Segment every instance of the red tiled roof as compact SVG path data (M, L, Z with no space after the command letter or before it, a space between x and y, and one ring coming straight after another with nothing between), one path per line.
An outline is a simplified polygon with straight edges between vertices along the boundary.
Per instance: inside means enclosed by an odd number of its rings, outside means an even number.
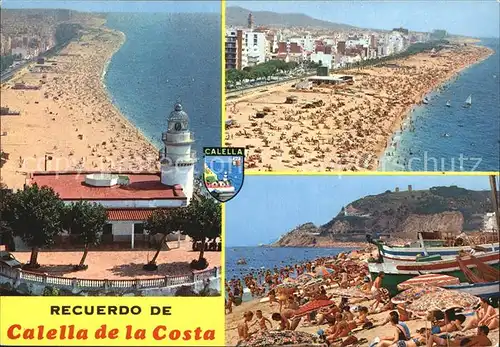
M180 185L172 186L163 185L160 180L160 173L154 172L144 172L140 173L124 172L119 173L109 172L112 174L126 175L129 179L129 184L125 186L99 187L90 186L85 183L85 175L97 172L36 172L31 174L30 183L50 187L58 194L62 200L166 200L182 200L186 198Z
M107 209L108 221L144 221L148 219L155 209ZM161 209L164 210L169 210L167 209Z

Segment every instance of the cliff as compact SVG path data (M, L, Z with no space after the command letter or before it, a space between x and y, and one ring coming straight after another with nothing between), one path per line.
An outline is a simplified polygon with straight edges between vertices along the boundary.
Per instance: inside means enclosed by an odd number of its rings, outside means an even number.
M271 246L280 247L311 247L332 246L339 242L351 241L349 242L364 241L366 234L389 234L391 238L415 239L418 231L429 232L436 231L458 233L465 231L479 231L482 227L484 214L491 211L490 191L473 191L453 186L450 187L434 187L424 191L411 191L395 192L387 191L381 194L364 197L348 204L331 220L322 226L316 226L312 223L303 224L285 234Z

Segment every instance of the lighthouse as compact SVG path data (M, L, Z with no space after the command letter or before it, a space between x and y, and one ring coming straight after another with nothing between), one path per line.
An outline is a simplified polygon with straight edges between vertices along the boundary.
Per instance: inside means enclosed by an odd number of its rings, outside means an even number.
M183 109L181 104L177 103L167 119L168 123L167 131L162 133L162 140L164 144L164 150L160 158L161 168L161 183L169 186L173 186L178 184L182 186L184 194L187 198L188 205L191 198L192 198L194 182L194 167L197 160L195 151L191 150L194 142L194 138L189 128L189 118L187 114Z

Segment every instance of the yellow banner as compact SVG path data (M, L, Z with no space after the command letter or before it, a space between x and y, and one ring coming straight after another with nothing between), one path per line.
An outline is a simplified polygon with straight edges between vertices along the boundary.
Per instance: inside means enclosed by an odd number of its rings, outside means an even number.
M0 297L0 346L14 345L31 346L181 346L224 346L224 306L222 297L202 297L196 298L176 297L7 297Z

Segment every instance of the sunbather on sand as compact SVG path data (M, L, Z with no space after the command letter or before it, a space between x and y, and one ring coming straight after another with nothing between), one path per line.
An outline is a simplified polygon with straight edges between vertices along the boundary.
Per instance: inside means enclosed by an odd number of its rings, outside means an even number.
M393 336L389 335L381 338L376 347L387 347L391 346L400 347L406 347L406 343L410 338L408 330L407 332L407 327L403 326L399 319L399 316L397 312L394 311L389 314L390 323L393 328Z
M454 313L450 314L447 314L448 318L446 319L447 323L444 325L440 326L436 325L432 327L431 332L431 334L436 334L448 332L453 332L462 330L462 324L465 322L466 318L464 315L460 314L461 315L456 315L456 317Z
M495 329L499 327L499 316L495 309L488 303L487 299L481 298L480 305L476 312L475 316L466 325L461 331L465 331L482 325L486 325L491 330Z
M344 319L344 317L341 313L337 313L335 319L336 317L336 322L332 329L331 328L331 332L332 333L327 336L327 341L331 343L337 339L343 337L347 337L351 331L351 327L350 329L348 322Z
M322 325L325 321L330 322L335 322L335 315L340 312L339 307L338 307L334 304L328 308L326 308L320 309L319 313L318 313L316 318L317 322L317 325Z
M489 332L489 328L484 325L477 327L476 335L473 335L461 338L449 340L449 341L445 338L440 337L435 335L430 335L427 341L427 347L431 347L435 344L438 346L464 347L484 347L492 345L491 341L487 336Z

